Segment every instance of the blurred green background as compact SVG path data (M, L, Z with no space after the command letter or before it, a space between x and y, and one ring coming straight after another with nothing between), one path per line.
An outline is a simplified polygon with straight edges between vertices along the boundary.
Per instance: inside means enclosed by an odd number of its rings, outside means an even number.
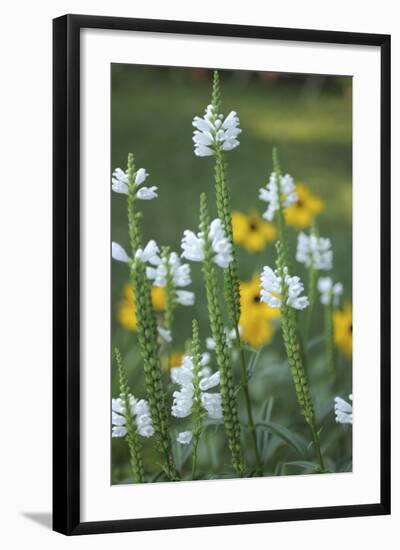
M352 205L352 128L351 77L295 75L241 71L221 71L222 111L225 116L233 109L238 113L242 130L239 147L227 154L229 180L233 209L246 212L255 207L261 215L267 205L258 199L258 189L267 183L272 167L271 150L277 146L283 172L303 182L325 202L325 209L318 218L320 234L331 239L334 252L334 280L343 282L345 301L351 301L352 231L351 219ZM193 154L192 135L192 118L202 114L210 100L212 71L198 69L166 68L112 64L112 167L125 169L128 152L134 152L137 168L144 167L151 174L145 184L158 186L159 198L150 202L142 201L144 242L154 238L159 245L169 245L179 253L183 229L197 230L200 191L207 193L211 214L215 215L213 180L213 157L198 158ZM279 330L273 341L261 351L250 385L257 417L265 416L291 430L303 452L272 433L260 433L266 475L308 473L306 466L284 466L288 462L312 459L312 450L308 449L307 427L299 413ZM322 424L321 441L330 468L334 471L351 470L351 427L334 424L333 396L351 394L351 362L338 353L336 381L334 385L327 382L322 334L323 311L318 306L314 318L310 353L309 374L319 420ZM118 325L116 316L128 274L126 265L112 261L112 344L119 346L128 370L132 391L136 397L145 397L140 357L135 334ZM193 316L199 318L202 339L210 335L199 264L192 264L193 283L188 289L196 292L195 307L177 307L173 346L176 351L183 352ZM213 477L223 464L229 477L229 456L222 426L210 426L200 445L199 471L203 477ZM237 248L241 280L247 280L264 265L274 266L275 246L269 245L263 252L250 254L241 248ZM129 250L127 230L126 196L112 193L112 238ZM112 483L130 482L128 449L125 441L113 439ZM145 468L150 480L160 471L150 438L143 441ZM190 429L190 419L171 419L174 432ZM119 395L116 371L112 368L112 397ZM307 282L307 275L301 264L294 262L298 274ZM175 448L177 462L186 462L185 452ZM294 252L298 232L292 229L289 236ZM165 380L170 401L173 389L166 371ZM244 407L239 399L240 418L245 422Z

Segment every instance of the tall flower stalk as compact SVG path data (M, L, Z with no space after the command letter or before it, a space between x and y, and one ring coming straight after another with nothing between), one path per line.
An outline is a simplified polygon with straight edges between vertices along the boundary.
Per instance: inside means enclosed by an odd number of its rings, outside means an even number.
M275 273L270 267L265 266L261 276L261 300L274 308L280 308L282 320L281 324L284 343L298 403L310 430L316 456L322 473L326 472L325 466L321 450L314 409L303 359L298 331L295 310L305 310L309 304L308 297L301 295L305 287L298 276L290 276L286 262L284 246L279 240L276 244L277 254L276 269Z
M240 304L240 282L238 274L238 266L233 244L233 236L229 186L227 180L227 167L225 159L225 151L231 150L239 145L237 137L241 131L239 127L239 120L234 110L224 119L220 113L221 105L221 91L218 71L214 71L211 104L207 107L204 119L195 118L194 125L200 130L204 121L209 127L204 129L204 133L195 132L194 140L197 152L201 141L205 134L210 142L207 146L215 157L214 173L217 213L224 226L228 240L231 244L232 260L224 271L224 296L226 301L230 323L235 332L236 346L239 352L241 372L241 383L245 400L248 426L251 436L255 457L257 474L262 475L263 470L261 457L258 448L250 395L248 374L243 346L240 336L239 321L241 313Z
M192 323L192 339L191 350L193 366L193 403L192 407L193 427L192 475L193 481L196 477L196 474L198 446L203 428L203 424L204 410L202 404L202 394L200 385L201 381L202 361L200 346L199 328L198 325L197 320L194 319Z
M214 253L210 236L210 222L207 207L206 197L204 193L200 196L200 233L203 239L204 248L203 275L206 289L208 309L212 335L215 342L215 351L220 374L220 378L222 405L225 429L227 434L233 467L241 477L244 473L244 466L242 458L240 440L240 431L233 379L230 353L227 345L225 331L218 296L218 284L216 271L214 265Z
M139 222L142 214L136 207L137 195L137 179L139 171L135 172L135 167L133 154L129 154L127 167L128 223L130 243L133 259L131 263L131 282L133 287L136 307L138 340L142 356L145 379L145 383L155 435L156 445L163 457L163 469L170 480L178 480L178 475L172 459L171 447L169 431L168 412L162 380L162 371L159 353L157 323L152 305L151 292L151 285L146 275L146 264L140 259L143 255L141 230Z
M119 349L115 347L114 356L118 370L120 391L121 395L120 399L121 411L124 415L115 415L123 420L124 424L124 433L126 430L126 437L130 453L130 462L134 483L144 483L144 472L139 440L139 437L132 413L132 397L130 393L126 369L124 368Z

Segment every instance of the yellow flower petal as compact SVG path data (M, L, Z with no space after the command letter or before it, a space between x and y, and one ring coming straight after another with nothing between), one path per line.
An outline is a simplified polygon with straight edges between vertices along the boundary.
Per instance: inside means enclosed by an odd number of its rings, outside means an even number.
M273 225L263 220L257 211L253 209L247 215L237 211L232 211L232 225L234 242L244 247L249 253L263 251L268 243L276 238L276 230Z
M324 203L320 198L312 194L307 186L301 182L296 185L296 192L298 196L298 201L285 210L285 215L287 224L298 229L302 229L306 227L310 226L315 216L319 214L324 209Z
M352 354L352 308L351 304L346 304L343 310L336 310L333 315L334 331L334 337L336 345L338 346L347 358L351 358Z

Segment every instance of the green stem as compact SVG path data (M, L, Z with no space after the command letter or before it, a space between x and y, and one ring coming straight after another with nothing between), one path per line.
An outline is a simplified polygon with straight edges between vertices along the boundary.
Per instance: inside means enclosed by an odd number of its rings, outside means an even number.
M211 244L209 237L209 219L205 194L201 194L200 209L200 230L204 238L204 250L203 273L206 291L208 308L211 330L215 343L215 347L216 357L220 373L220 378L221 398L225 429L231 454L232 464L236 472L242 477L244 473L244 466L242 458L240 440L240 431L234 387L230 354L227 347L225 331L221 313L217 289L218 289L218 284Z
M309 308L308 306L306 321L304 335L304 341L307 342L308 340L311 328L314 310L315 305L317 282L317 277L318 273L316 269L311 265L309 269L309 282L308 286Z
M325 306L324 310L325 316L325 339L327 359L327 369L330 376L332 383L335 379L336 370L335 365L335 349L334 345L333 322L333 316L332 297L331 302Z
M257 443L257 435L252 412L251 401L248 384L248 374L245 360L244 351L241 341L238 326L235 327L236 343L239 351L241 370L241 383L243 390L245 399L248 422L248 427L251 435L256 461L256 473L261 476L263 475L263 466Z

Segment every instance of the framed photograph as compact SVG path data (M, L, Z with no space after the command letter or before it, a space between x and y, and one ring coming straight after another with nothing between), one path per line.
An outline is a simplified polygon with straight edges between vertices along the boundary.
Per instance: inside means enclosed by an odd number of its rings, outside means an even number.
M54 529L66 535L390 514L390 37L385 35L75 15L66 15L54 21Z

